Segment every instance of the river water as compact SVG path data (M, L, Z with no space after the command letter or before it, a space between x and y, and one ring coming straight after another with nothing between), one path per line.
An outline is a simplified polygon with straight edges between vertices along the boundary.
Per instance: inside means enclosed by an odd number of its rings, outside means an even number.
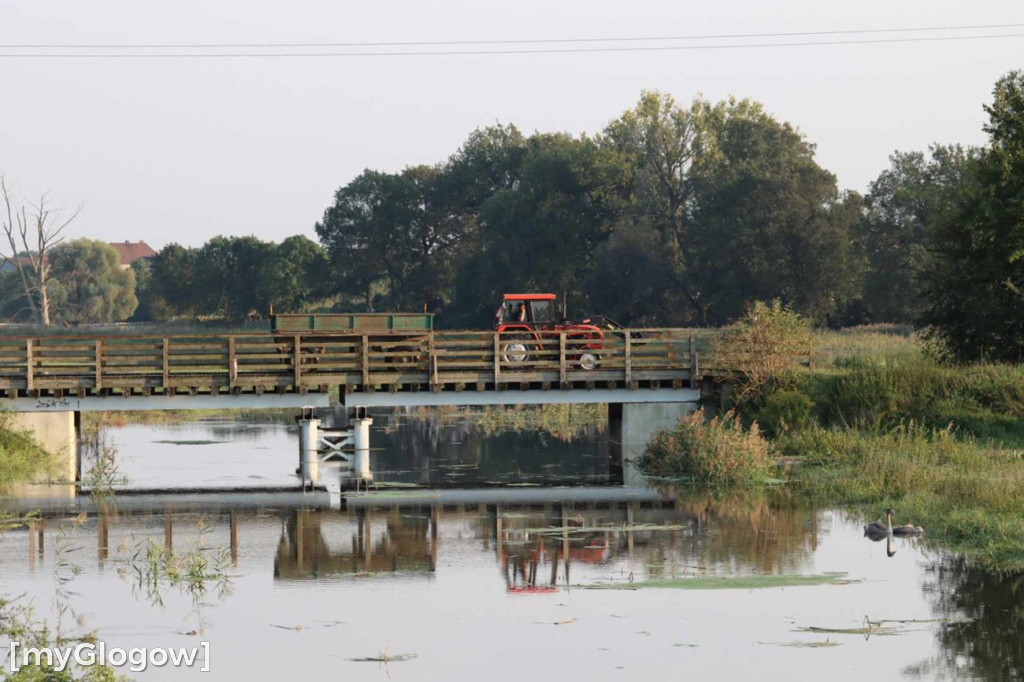
M297 433L287 422L198 422L167 426L127 425L103 433L133 494L119 496L102 511L87 497L61 501L7 498L10 510L41 509L41 519L0 533L0 596L34 606L37 615L70 635L93 631L107 647L190 647L209 641L209 673L166 666L126 673L139 680L282 680L315 675L359 680L734 679L783 680L1019 679L1024 667L1024 576L992 574L917 540L896 540L893 553L863 537L860 521L835 510L802 508L781 497L715 498L706 494L622 486L613 446L597 425L570 432L504 431L473 419L395 417L376 419L372 433L374 475L383 491L341 496L334 467L323 469L326 492L269 492L296 483ZM145 559L170 546L183 579L174 583ZM170 495L139 491L204 488L221 492ZM710 589L677 589L682 578ZM793 584L796 575L822 584ZM764 587L773 574L785 584ZM189 570L206 578L188 582Z

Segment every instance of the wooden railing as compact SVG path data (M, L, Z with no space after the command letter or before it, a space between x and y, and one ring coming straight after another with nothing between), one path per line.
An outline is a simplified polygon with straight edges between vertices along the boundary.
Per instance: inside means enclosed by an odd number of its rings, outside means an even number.
M510 333L464 331L373 334L247 334L191 336L140 336L0 338L0 393L8 396L54 394L152 394L284 391L301 393L339 387L346 391L403 390L480 390L516 386L542 389L600 385L633 388L640 386L680 386L694 378L698 370L695 346L689 332L674 329L608 330L601 339L585 338L570 333L548 332L539 337Z

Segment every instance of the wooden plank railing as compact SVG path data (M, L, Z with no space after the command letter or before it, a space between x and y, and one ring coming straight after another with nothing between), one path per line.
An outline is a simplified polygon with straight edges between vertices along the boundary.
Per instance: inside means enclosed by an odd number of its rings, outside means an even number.
M9 395L24 392L76 392L172 393L179 390L216 392L258 390L323 391L335 385L350 390L434 390L529 385L540 388L611 384L634 388L640 385L675 385L692 380L691 371L697 356L691 335L680 329L607 330L601 338L590 338L569 332L545 332L538 335L473 331L404 332L356 334L291 333L284 335L261 333L191 336L139 336L0 338L0 389Z

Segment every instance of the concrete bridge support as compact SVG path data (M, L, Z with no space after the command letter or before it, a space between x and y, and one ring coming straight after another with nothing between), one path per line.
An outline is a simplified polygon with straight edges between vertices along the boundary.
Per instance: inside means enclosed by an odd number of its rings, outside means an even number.
M370 427L374 420L367 416L362 418L353 418L351 421L354 439L353 477L356 481L367 482L374 480L370 464Z
M11 415L11 426L16 429L29 431L35 440L42 448L56 457L57 465L49 477L49 481L73 484L81 479L79 445L80 441L79 437L81 425L80 412L63 411L61 412L16 412Z
M671 403L609 403L609 438L621 444L623 472L623 480L626 485L644 485L643 477L631 462L642 455L650 439L660 431L674 427L678 420L694 412L698 406L698 402L675 402Z
M299 472L303 487L316 485L319 481L319 460L318 456L319 444L319 431L320 419L316 418L310 409L297 419L299 426L299 439L300 461Z

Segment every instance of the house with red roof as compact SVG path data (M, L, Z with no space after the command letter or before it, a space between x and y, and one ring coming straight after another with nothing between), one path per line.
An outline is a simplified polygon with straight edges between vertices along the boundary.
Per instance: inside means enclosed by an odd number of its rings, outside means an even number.
M129 269L137 260L144 259L151 259L158 255L156 251L143 241L136 242L125 241L109 243L118 253L122 269Z

